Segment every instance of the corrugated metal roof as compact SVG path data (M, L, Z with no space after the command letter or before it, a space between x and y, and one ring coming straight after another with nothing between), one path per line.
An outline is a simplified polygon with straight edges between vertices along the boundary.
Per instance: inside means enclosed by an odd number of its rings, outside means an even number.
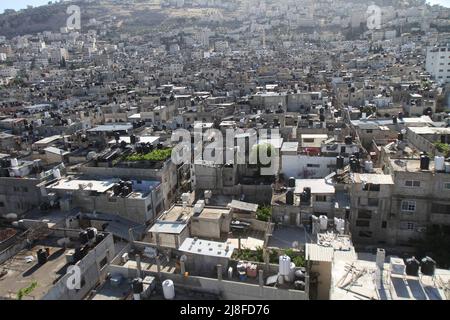
M331 262L333 259L334 250L332 247L328 247L320 246L316 244L311 244L307 243L306 245L305 256L306 254L306 259L312 261Z

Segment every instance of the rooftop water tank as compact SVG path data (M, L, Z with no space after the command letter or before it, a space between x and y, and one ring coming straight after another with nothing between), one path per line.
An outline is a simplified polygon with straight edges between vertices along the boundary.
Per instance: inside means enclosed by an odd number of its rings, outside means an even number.
M371 161L366 161L365 164L365 171L369 173L373 172L373 162Z
M288 187L291 188L295 188L295 179L294 177L290 177L288 181Z
M286 194L286 204L289 205L293 205L294 203L294 195L293 191L289 190Z
M413 257L406 259L406 263L405 261L406 267L406 274L410 276L418 276L420 266L420 262L414 257Z
M19 165L17 158L11 158L11 167L18 167L18 163Z
M428 257L424 257L421 261L421 270L422 274L429 276L434 276L435 271L436 267L436 262L431 258L427 256Z
M390 258L391 272L393 274L404 275L405 273L405 264L403 260L399 258L393 257Z
M53 171L53 175L55 179L61 179L61 174L59 169L54 169Z
M133 293L135 294L139 294L143 292L143 282L141 278L136 278L132 280L132 285Z
M284 255L279 257L279 274L283 276L288 276L290 275L290 271L291 261L290 257L286 255Z
M336 159L336 168L339 169L343 169L344 167L344 157L340 156L337 156Z
M420 160L420 169L423 170L429 170L429 168L430 158L426 155L421 155Z
M328 220L327 216L321 215L319 217L320 227L321 231L326 231L327 229L328 224Z
M445 158L442 156L435 156L435 170L438 171L445 171Z
M168 300L171 300L175 298L175 289L174 284L172 280L166 280L162 283L164 298Z

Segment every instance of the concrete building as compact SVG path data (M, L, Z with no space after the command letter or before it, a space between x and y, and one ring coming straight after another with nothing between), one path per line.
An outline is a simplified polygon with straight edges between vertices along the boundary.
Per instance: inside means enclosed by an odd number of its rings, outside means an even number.
M450 80L450 46L438 46L434 47L427 47L426 64L426 71L430 73L437 82L442 83L448 83Z

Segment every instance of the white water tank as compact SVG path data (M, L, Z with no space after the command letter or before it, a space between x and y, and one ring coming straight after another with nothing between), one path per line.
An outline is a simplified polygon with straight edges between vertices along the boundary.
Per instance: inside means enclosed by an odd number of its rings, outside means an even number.
M182 202L184 202L189 203L190 195L190 193L183 193L181 197L182 198Z
M322 231L326 231L327 229L328 224L328 220L327 216L321 215L320 217L319 215L320 229Z
M194 214L198 214L202 212L205 206L205 204L204 200L198 200L194 207Z
M445 171L445 158L442 156L435 156L435 170L438 171Z
M376 260L376 265L379 267L377 268L383 269L385 260L385 250L381 248L379 248L377 249Z
M291 262L290 265L289 271L289 275L285 277L287 282L293 282L295 279L295 267L296 269L295 263Z
M18 167L19 164L17 158L12 158L11 161L11 167Z
M174 299L175 295L175 289L174 284L172 280L165 280L162 284L164 297L165 299L170 300Z
M61 174L59 169L54 169L53 171L53 175L55 178L56 179L61 179Z
M373 162L369 160L370 161L366 161L365 164L365 171L369 173L372 172L373 172Z
M344 234L345 230L345 221L342 219L336 218L335 216L334 220L336 231L338 231L340 235Z
M291 260L289 256L285 255L279 257L279 274L283 276L289 276L290 272L290 270Z

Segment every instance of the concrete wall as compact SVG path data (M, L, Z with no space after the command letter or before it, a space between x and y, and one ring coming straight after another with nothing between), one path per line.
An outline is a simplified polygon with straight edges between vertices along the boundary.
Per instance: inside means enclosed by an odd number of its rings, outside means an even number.
M106 238L93 249L81 260L76 265L81 268L82 279L84 279L84 285L78 290L74 290L68 289L67 284L70 274L67 274L62 277L42 299L45 300L79 300L86 296L99 282L106 274L109 262L115 257L115 250L113 237L110 233ZM101 261L105 259L106 257L106 264L101 267Z
M334 157L309 156L305 155L283 155L281 161L281 171L286 177L305 178L323 178L333 172L336 164L336 158ZM318 168L314 167L308 167L308 164L320 165Z
M41 193L40 189L36 187L41 181L37 179L24 179L9 177L0 177L0 215L11 213L21 214L34 207L37 207L41 202Z
M312 262L311 272L316 272L319 274L317 280L317 300L329 300L331 281L332 262L325 262Z
M185 277L178 274L166 273L161 273L160 282L169 279L175 283L175 288L180 287L201 292L206 292L216 294L227 300L309 300L304 291L279 289L271 287L255 285L241 282L237 282L224 280L220 281L216 279L193 276ZM120 274L125 277L132 278L137 275L137 270L114 265L110 265L108 269L111 274ZM157 276L157 273L151 272L144 270L144 275Z

